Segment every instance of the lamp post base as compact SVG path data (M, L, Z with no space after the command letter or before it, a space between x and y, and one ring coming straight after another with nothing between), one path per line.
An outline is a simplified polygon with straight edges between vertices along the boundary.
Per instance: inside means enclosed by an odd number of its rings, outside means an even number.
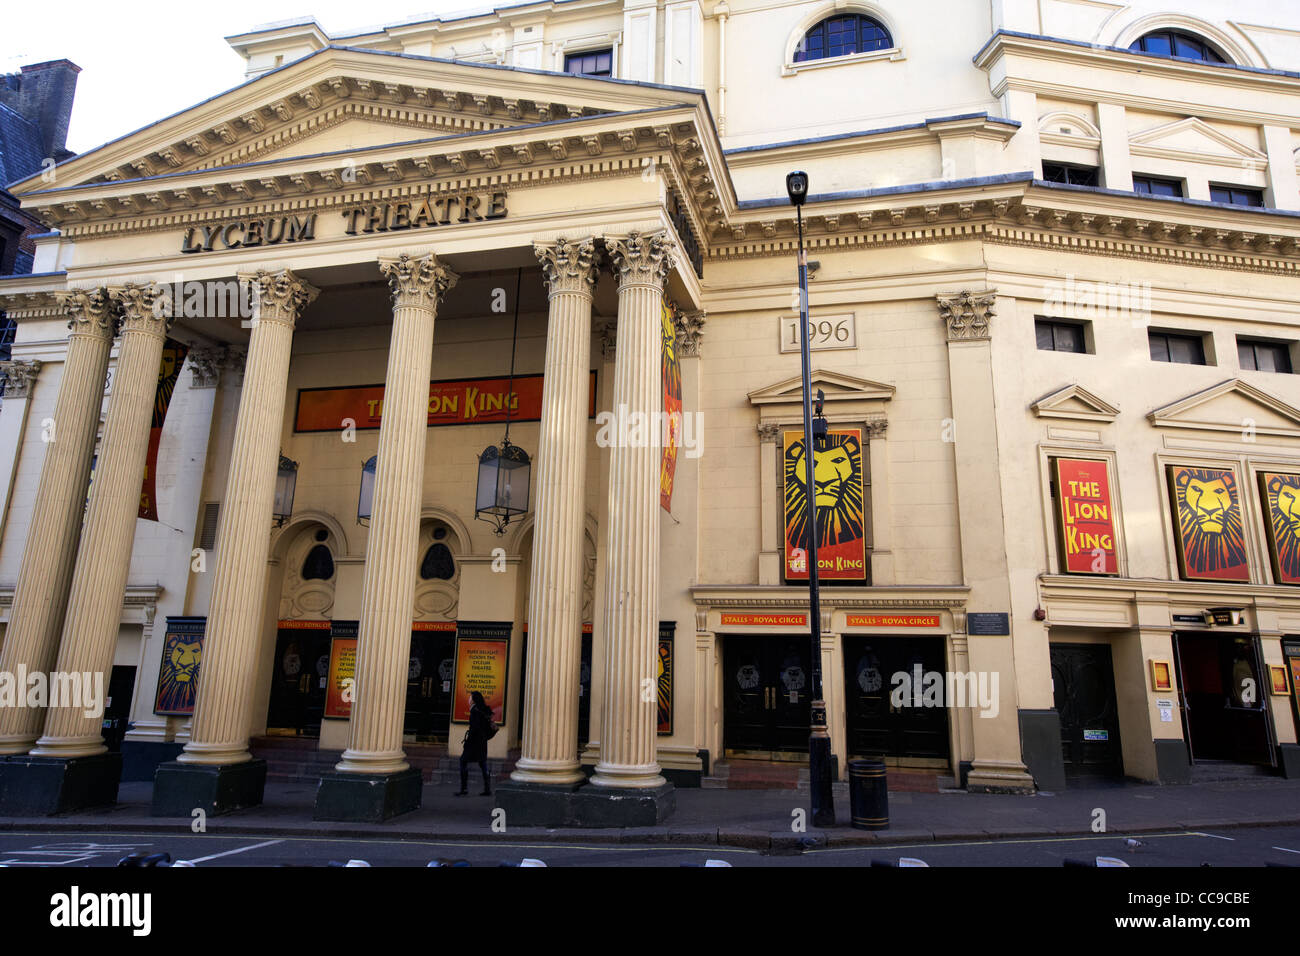
M829 736L813 735L810 739L810 777L809 781L812 823L815 827L823 828L835 825L835 813L833 804L831 740Z

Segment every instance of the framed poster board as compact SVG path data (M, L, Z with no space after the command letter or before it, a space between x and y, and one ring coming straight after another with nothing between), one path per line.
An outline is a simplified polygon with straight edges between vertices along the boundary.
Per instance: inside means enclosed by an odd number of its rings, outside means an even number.
M1260 472L1258 476L1268 546L1275 582L1284 585L1300 585L1300 474L1271 472Z
M1248 582L1249 578L1239 485L1233 468L1167 465L1175 544L1180 574L1185 580Z
M670 621L661 621L659 625L657 679L657 735L666 736L673 734L673 671L674 665L673 646L676 622Z
M1066 573L1113 575L1118 573L1118 562L1107 460L1056 458L1054 462L1058 531L1061 556L1061 570Z
M161 663L153 713L160 716L192 716L197 695L199 672L207 617L167 617Z
M358 636L358 621L334 621L331 627L331 646L327 679L327 691L323 718L346 719L350 718L355 689L357 640Z
M500 726L504 725L505 715L509 641L513 623L508 622L458 622L457 629L452 721L456 723L468 723L470 707L469 696L472 691L479 691L492 711L495 722Z
M859 428L834 428L829 431L827 448L814 454L815 505L819 579L823 581L866 582L868 577L866 550L865 485L863 462L863 430ZM810 517L806 484L806 465L803 430L784 431L782 448L784 555L784 576L787 581L807 581L809 576L807 546Z

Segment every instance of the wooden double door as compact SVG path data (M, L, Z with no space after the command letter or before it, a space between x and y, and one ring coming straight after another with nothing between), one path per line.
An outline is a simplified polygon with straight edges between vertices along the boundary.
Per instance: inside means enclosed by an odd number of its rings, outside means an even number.
M732 635L724 637L723 653L724 747L729 754L771 759L780 759L808 753L811 713L811 639L807 636Z

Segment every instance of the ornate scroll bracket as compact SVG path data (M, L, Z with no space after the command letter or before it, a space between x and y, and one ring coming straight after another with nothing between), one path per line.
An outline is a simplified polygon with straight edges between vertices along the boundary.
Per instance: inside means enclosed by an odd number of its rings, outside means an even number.
M956 294L940 294L936 296L941 317L946 323L948 341L990 339L991 335L990 321L996 314L996 290L974 293L964 290Z

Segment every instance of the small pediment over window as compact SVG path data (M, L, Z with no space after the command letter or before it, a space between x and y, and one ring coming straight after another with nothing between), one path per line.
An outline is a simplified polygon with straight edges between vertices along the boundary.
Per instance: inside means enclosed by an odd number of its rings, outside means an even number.
M1157 427L1190 429L1300 438L1300 410L1239 379L1231 379L1149 412L1148 420Z
M891 400L896 390L894 386L860 378L843 373L817 369L811 371L811 385L813 396L819 388L824 392L829 411L830 403L862 402L882 403ZM802 401L802 378L798 376L749 392L748 397L753 406L778 405L799 405Z
M1119 415L1120 410L1077 384L1073 384L1057 390L1031 403L1030 408L1040 417L1101 422L1111 422Z

